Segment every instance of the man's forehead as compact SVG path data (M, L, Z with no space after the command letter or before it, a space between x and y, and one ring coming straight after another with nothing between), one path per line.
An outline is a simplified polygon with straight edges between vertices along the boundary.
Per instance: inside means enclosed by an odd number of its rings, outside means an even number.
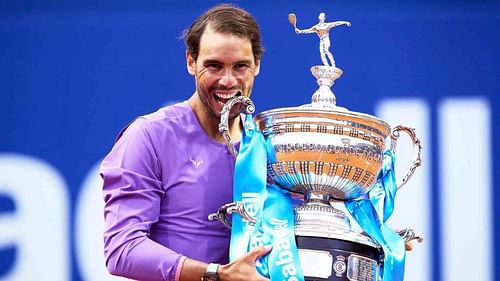
M202 34L200 38L200 44L204 37L211 36L229 37L227 38L233 37L238 38L242 40L248 40L250 43L250 38L247 37L242 35L235 32L225 31L219 31L215 29L209 24L208 23Z
M199 47L200 51L207 49L216 49L214 51L221 48L225 48L227 50L232 51L249 52L253 53L251 42L248 38L239 36L235 34L230 33L218 32L211 30L206 30L202 35L200 39Z

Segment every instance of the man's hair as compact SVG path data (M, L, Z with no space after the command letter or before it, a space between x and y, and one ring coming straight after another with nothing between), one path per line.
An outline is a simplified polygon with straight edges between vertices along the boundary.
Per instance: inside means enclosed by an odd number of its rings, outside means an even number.
M235 6L227 4L221 4L210 9L196 19L189 28L184 31L183 36L188 53L192 56L194 60L197 60L199 52L199 47L201 36L208 26L215 32L227 34L233 34L239 37L248 38L251 42L255 63L260 62L264 50L263 49L261 40L261 36L258 24L251 14L244 10Z

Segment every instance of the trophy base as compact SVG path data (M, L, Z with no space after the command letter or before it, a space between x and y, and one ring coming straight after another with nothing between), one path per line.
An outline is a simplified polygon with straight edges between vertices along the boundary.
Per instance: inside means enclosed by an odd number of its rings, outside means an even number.
M376 248L363 244L342 240L318 237L296 236L296 240L303 273L306 281L349 281L378 281L381 273L380 270L383 259L383 253L380 248Z

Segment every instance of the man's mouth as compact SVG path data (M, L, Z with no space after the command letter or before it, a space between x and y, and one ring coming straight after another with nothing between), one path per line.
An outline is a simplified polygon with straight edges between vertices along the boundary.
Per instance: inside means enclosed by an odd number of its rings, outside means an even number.
M239 90L237 91L215 91L215 93L214 95L217 102L223 106L226 102L235 97L243 95L241 94L243 93Z

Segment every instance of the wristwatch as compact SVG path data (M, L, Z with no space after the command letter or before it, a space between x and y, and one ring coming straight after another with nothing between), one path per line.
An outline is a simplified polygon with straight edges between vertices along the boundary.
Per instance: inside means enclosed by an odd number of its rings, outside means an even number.
M220 264L214 263L210 263L208 266L206 271L204 275L201 280L204 281L218 281L220 280L219 276L217 272L219 265Z

